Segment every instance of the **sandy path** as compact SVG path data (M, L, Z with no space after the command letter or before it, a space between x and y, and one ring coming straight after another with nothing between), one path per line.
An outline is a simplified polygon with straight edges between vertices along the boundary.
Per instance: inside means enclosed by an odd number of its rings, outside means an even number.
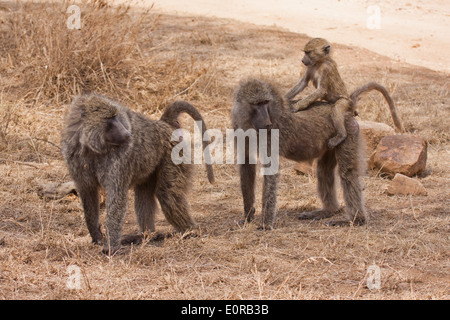
M402 61L440 71L450 72L450 0L385 0L381 1L365 0L317 0L313 1L295 0L193 0L186 1L177 0L138 0L146 6L155 3L155 10L169 13L212 16L223 18L229 18L261 25L276 25L297 33L304 33L312 37L324 37L333 42L354 46L362 47L397 60ZM379 24L377 24L376 10L379 9ZM379 25L379 29L369 29L368 22L371 27ZM368 9L370 6L377 6L373 9Z

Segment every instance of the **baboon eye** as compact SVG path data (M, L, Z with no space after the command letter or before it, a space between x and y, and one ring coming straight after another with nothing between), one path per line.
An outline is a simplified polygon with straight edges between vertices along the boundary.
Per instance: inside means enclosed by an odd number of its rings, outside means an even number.
M265 105L269 103L269 100L263 100L265 101L261 101L257 103L258 106Z

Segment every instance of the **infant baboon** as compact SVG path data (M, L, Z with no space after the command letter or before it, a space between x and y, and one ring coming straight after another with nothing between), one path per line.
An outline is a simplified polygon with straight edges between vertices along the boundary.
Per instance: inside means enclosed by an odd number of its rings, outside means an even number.
M308 68L300 80L286 95L287 100L291 100L299 93L304 90L311 80L316 89L313 93L304 99L294 103L292 107L295 112L305 109L316 101L321 100L334 104L332 115L332 121L337 134L328 141L328 148L331 149L335 147L345 139L347 135L344 124L344 119L345 113L351 110L349 102L347 89L338 71L336 63L330 56L331 46L327 40L319 38L314 38L307 43L304 48L304 56L301 62Z
M339 74L336 63L330 56L331 46L327 40L319 38L314 38L307 43L304 48L304 55L302 62L307 68L300 81L291 88L286 95L286 99L290 101L298 94L305 89L311 80L316 89L313 93L303 99L293 103L292 108L294 112L304 110L316 101L322 100L335 105L332 111L332 121L337 134L328 140L328 148L332 149L338 145L345 139L347 135L344 123L345 113L355 113L353 100L349 96L344 82ZM403 127L396 114L392 114L392 106L391 111L396 127L401 131L404 131ZM368 91L374 89L379 90L377 86L363 90Z
M315 102L314 107L298 113L291 113L287 103L273 85L258 79L251 79L242 82L237 89L235 96L235 105L231 113L233 128L246 130L251 129L267 129L269 133L275 129L279 129L279 155L294 161L305 161L318 158L317 167L318 192L323 205L322 209L301 213L299 219L320 219L330 217L336 214L340 209L336 194L335 177L334 172L337 165L341 182L346 208L346 221L333 221L329 224L336 225L353 223L363 224L367 219L360 177L365 167L363 140L358 125L351 112L344 113L344 123L347 134L347 138L335 148L331 149L327 148L327 141L336 133L332 121L334 106L328 103L320 102ZM244 205L244 220L251 221L254 217L256 165L249 162L249 147L247 143L245 151L246 158L245 163L240 165L241 188ZM276 210L276 198L278 174L264 176L262 203L262 228L273 228ZM361 93L368 91L367 86L356 90L352 97L356 101ZM271 139L267 139L267 150L271 150Z
M184 101L177 101L168 106L160 120L151 120L101 95L89 94L76 97L70 106L62 133L62 152L70 173L82 202L88 229L94 243L102 243L103 237L99 222L99 188L103 188L107 193L106 206L107 213L106 222L106 239L103 250L104 253L112 254L120 248L122 224L126 211L128 190L133 186L135 194L135 211L141 232L156 230L154 221L157 199L166 218L179 232L184 232L197 226L189 213L189 206L186 196L191 174L190 166L183 163L176 165L171 161L171 151L176 142L171 141L172 132L176 129L175 125L179 114L185 112L198 121L202 122L204 132L206 127L200 113L191 105ZM210 182L214 181L212 166L206 165Z

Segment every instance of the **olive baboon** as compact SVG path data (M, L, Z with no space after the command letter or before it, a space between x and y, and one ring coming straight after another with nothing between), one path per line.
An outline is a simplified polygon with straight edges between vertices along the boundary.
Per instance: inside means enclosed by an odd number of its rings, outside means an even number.
M347 138L335 148L331 150L327 148L327 140L337 133L330 118L333 114L333 105L323 102L315 102L314 107L298 113L291 113L287 104L273 84L257 79L252 79L241 82L235 93L235 105L232 111L232 121L234 129L257 129L268 129L268 136L273 129L279 129L279 155L294 161L304 161L318 158L317 168L318 192L323 205L323 209L302 213L299 219L320 219L330 217L336 214L340 209L336 194L334 170L337 164L341 181L346 207L346 220L329 222L333 225L347 224L351 222L362 225L367 219L361 183L359 178L363 171L365 162L363 158L364 154L363 139L359 132L359 126L351 113L346 113L344 118ZM241 188L244 204L244 217L246 221L251 221L254 217L254 213L256 165L248 163L249 149L246 145L246 162L240 165ZM269 229L273 227L276 210L276 195L278 174L264 176L262 203L262 228ZM352 97L356 101L359 95L368 90L364 88L356 90ZM269 145L272 139L267 139Z
M99 222L99 187L103 188L107 193L106 206L107 213L106 222L106 238L102 252L112 254L120 248L122 224L126 212L127 202L127 191L134 186L135 198L135 211L141 232L156 230L154 220L157 199L166 218L179 232L184 232L197 225L189 214L189 205L186 196L191 174L190 166L183 163L176 165L171 161L171 151L176 142L171 141L172 132L176 129L177 118L180 113L185 112L195 119L202 122L204 134L206 127L200 113L191 105L184 101L177 101L169 105L159 121L149 119L101 95L87 94L76 97L70 106L62 133L62 152L70 173L82 202L88 229L94 243L101 243L103 238ZM214 177L211 165L207 165L208 177L212 184Z
M348 112L355 112L353 100L349 96L345 84L340 75L336 64L330 55L331 45L327 40L319 38L314 38L307 43L304 48L304 55L302 62L307 68L300 81L291 88L286 95L286 99L290 101L298 94L305 89L310 80L317 89L304 99L293 102L292 109L296 112L307 108L316 101L321 100L334 104L332 111L332 121L337 134L328 141L328 148L332 149L342 142L347 136L344 123L345 114ZM398 130L402 132L404 131L403 127L393 107L393 103L389 103L390 108L394 123ZM377 84L373 83L371 89L381 90ZM366 87L365 91L369 90ZM382 92L385 97L387 96Z

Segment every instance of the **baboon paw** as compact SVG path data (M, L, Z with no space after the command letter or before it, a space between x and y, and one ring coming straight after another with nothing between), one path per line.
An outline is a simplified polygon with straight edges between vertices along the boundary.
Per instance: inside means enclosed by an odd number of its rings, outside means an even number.
M308 108L308 104L300 101L301 102L298 102L293 105L291 105L291 111L295 113Z
M337 145L334 143L330 141L328 141L327 146L329 150L330 150L334 149Z
M257 230L262 231L270 231L274 229L273 225L261 225L259 226L258 226Z
M249 219L245 218L246 219L242 219L238 221L237 220L237 224L240 226L245 226L249 224L253 221L253 219Z
M248 223L247 219L240 219L242 220L238 220L237 223L238 226L243 226L247 224Z
M329 139L327 145L329 150L333 149L343 142L345 139L345 137L336 137Z
M244 212L244 220L242 221L250 222L254 219L255 215L255 212L256 210L253 206L251 209L246 212Z
M101 252L101 253L106 255L108 256L112 256L116 254L119 250L120 249L122 248L120 247L111 248L107 247L104 247L102 251Z
M102 245L104 244L103 241L104 240L102 236L101 238L92 239L92 243L98 245Z

